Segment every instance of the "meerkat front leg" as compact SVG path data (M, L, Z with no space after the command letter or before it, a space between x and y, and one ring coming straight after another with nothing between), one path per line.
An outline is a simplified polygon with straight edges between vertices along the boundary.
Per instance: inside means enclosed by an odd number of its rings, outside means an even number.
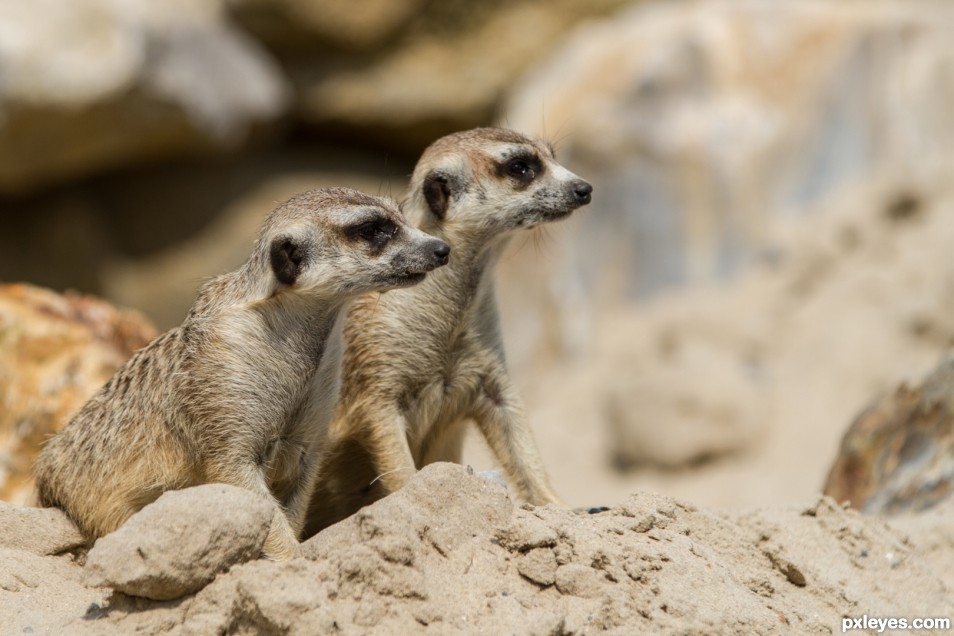
M517 491L518 495L527 502L535 505L554 504L564 507L569 507L555 493L550 485L544 466L524 412L522 402L513 389L507 376L498 372L484 377L482 390L477 400L475 411L472 416L503 470L508 481Z
M385 494L392 494L404 486L417 471L414 459L407 440L407 422L405 417L396 406L389 405L376 412L359 415L357 421L367 422L360 429L365 447L370 454L376 474L374 481Z
M316 448L312 448L301 456L299 478L293 490L286 500L285 513L296 539L300 536L305 526L312 494L315 490L317 480L319 474L317 457L320 451Z

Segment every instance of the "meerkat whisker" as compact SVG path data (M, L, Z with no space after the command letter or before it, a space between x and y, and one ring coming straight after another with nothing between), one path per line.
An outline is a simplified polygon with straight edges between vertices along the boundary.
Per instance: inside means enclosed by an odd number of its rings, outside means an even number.
M387 474L393 473L402 470L404 470L404 468L396 468L391 471L388 471L388 473L383 473L375 477L367 486L371 486Z

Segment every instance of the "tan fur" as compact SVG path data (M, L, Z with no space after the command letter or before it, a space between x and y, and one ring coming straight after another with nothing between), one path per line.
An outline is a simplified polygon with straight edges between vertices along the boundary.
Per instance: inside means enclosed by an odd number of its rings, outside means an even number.
M402 205L410 221L423 231L441 237L454 247L450 263L415 288L359 298L350 310L345 326L342 393L329 433L306 528L306 536L350 514L363 506L402 487L418 468L435 461L460 461L465 422L474 420L519 496L534 504L561 503L550 486L519 399L507 373L493 286L493 269L510 237L520 230L561 218L589 202L591 187L557 163L548 145L503 129L478 129L443 137L425 151L414 172L408 197ZM532 179L509 173L521 156L534 163Z
M247 488L275 502L276 510L263 552L272 559L294 557L315 473L315 443L322 438L336 402L340 378L341 320L346 304L358 294L410 284L447 259L445 244L409 226L393 202L345 188L303 192L276 209L267 219L249 260L239 269L204 284L186 320L136 353L43 450L36 464L36 479L40 505L62 507L92 540L116 529L131 515L166 491L216 481Z

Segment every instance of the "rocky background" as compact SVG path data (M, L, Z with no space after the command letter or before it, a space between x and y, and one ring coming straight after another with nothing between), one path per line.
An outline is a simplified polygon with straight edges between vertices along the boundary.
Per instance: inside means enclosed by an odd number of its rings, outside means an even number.
M552 139L563 162L596 185L594 203L566 223L516 241L499 277L509 355L546 449L573 501L611 498L646 483L724 506L763 503L816 492L851 417L873 396L926 373L954 338L952 279L944 257L950 245L948 176L954 154L952 8L938 2L806 2L596 3L399 0L384 2L78 0L70 3L1 0L0 5L0 280L92 293L140 311L162 331L181 321L201 280L240 264L261 219L275 203L304 188L333 183L400 197L416 157L436 136L493 122ZM741 487L752 462L799 469L799 480L783 469L757 489ZM597 470L606 484L596 487L574 477ZM736 484L712 476L745 465ZM770 451L804 446L782 458Z
M673 511L665 542L702 532L702 545L633 568L609 552L643 549L614 520L572 521L538 511L559 539L499 545L487 568L535 585L518 592L528 633L584 632L593 627L728 633L715 602L698 624L686 620L704 601L667 613L690 597L676 578L698 555L738 585L739 631L826 633L840 615L942 613L954 587L940 553L950 553L950 495L954 474L954 377L948 352L954 342L954 101L954 6L940 1L663 1L267 0L0 0L0 284L0 387L0 499L27 504L35 449L142 341L182 320L200 280L240 264L261 219L279 201L308 186L345 185L400 198L420 150L442 134L478 125L499 124L551 139L562 162L595 185L594 202L566 222L514 242L498 276L508 354L556 489L573 505L609 505L613 519L650 503ZM379 557L350 554L322 569L321 577L355 583L332 613L292 626L282 604L254 586L267 565L250 565L186 601L153 607L147 633L195 614L218 629L247 623L308 631L351 620L351 628L468 627L450 606L415 611L369 579ZM429 577L450 575L419 553L423 530L409 548L380 547L379 556ZM20 570L51 568L78 587L81 567L10 553ZM648 584L659 600L627 604L599 585L625 579L640 595ZM725 512L714 531L688 504L644 500L646 490ZM455 603L488 620L480 589L454 591ZM73 553L67 536L53 549L11 540L0 547L46 555ZM844 500L868 514L907 514L890 529L840 509ZM890 567L871 584L854 582L876 552ZM813 553L793 535L818 530L832 550ZM493 465L479 439L468 444L468 460L479 469ZM137 627L134 602L112 612L124 629ZM573 553L573 524L583 524L591 546ZM311 574L313 564L276 576L280 586ZM841 565L793 565L789 553L822 563L847 554ZM900 548L916 573L892 574ZM79 586L76 607L106 600ZM345 529L321 544L345 550ZM820 531L813 512L828 510ZM563 622L546 622L556 606Z
M20 2L0 1L0 279L93 293L142 312L161 330L179 323L200 280L241 263L260 220L275 203L308 186L341 184L400 197L416 156L432 139L454 130L496 122L554 140L562 161L596 184L595 203L568 222L517 242L499 277L510 356L551 463L566 467L555 479L576 503L619 496L644 483L720 505L763 503L816 492L850 418L873 396L926 372L953 338L951 273L944 269L949 233L946 180L954 147L954 125L946 115L954 90L954 53L947 39L954 11L942 3L705 3L543 2L297 2L293 0ZM760 461L777 469L755 489L742 486ZM11 389L4 430L17 430L12 414L29 408ZM56 428L19 417L20 439ZM605 484L575 478L595 471ZM487 462L475 443L474 462Z

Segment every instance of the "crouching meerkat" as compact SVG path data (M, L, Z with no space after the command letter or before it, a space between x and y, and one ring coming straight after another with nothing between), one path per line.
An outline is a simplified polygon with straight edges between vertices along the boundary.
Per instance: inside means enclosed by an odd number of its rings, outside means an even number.
M417 284L428 272L448 261L449 245L408 225L393 201L342 188L305 191L280 206L267 217L249 260L237 270L210 280L201 289L185 321L137 352L43 449L35 467L40 505L62 507L92 541L110 532L165 491L207 483L225 483L249 489L274 502L276 510L263 550L266 557L282 560L296 555L315 472L315 443L322 438L338 396L341 348L341 319L346 305L359 294Z
M556 162L550 146L506 129L482 128L445 136L426 149L414 171L403 209L413 225L450 243L454 251L449 264L412 289L358 299L351 308L344 328L345 348L341 397L328 434L305 535L311 534L355 512L358 508L401 488L418 468L435 461L460 462L466 421L475 422L517 494L532 504L562 503L551 488L531 431L507 372L494 293L493 269L509 239L519 231L564 218L591 199L592 186Z

